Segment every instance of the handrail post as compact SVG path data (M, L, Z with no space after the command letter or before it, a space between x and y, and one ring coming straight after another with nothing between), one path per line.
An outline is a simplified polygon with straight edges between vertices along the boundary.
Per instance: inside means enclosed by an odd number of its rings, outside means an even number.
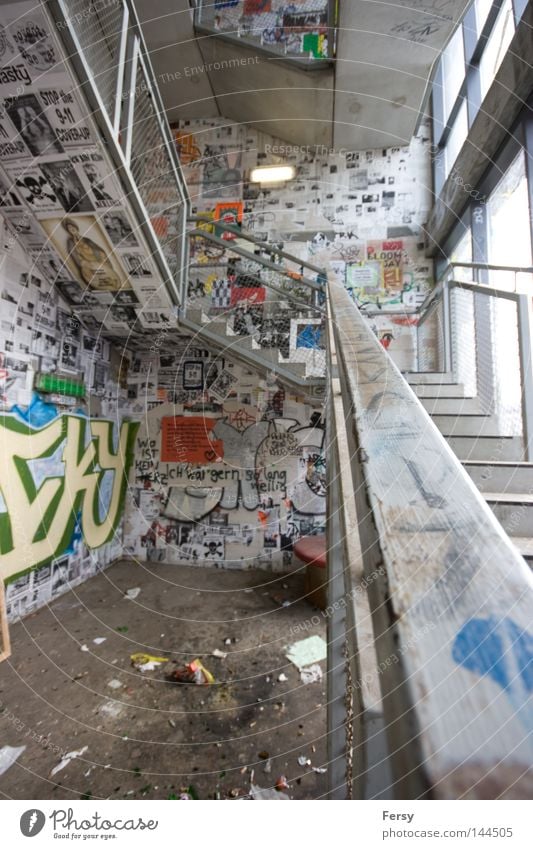
M444 353L444 366L443 371L447 373L452 373L453 366L452 347L451 312L451 301L449 281L445 280L443 284L443 319Z
M527 295L519 295L517 303L517 320L522 396L522 411L523 435L526 461L531 461L533 457L533 373L532 346L533 342L531 297Z

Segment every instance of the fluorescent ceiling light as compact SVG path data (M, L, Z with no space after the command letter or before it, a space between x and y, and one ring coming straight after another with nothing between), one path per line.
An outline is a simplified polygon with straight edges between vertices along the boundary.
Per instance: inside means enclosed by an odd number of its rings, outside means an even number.
M295 167L287 165L270 165L256 168L251 171L251 182L256 183L274 183L285 182L293 179L296 175L296 171Z

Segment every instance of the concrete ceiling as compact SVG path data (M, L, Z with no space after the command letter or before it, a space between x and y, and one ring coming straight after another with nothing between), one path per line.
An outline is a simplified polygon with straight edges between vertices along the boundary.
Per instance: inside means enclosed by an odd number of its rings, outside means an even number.
M336 148L361 149L396 146L409 143L424 107L433 66L470 4L469 0L355 0L340 0L340 10L335 81L334 144Z
M192 73L192 68L201 68L205 63L194 32L192 12L188 0L135 0L135 5L150 54L152 63L169 120L205 118L216 117L220 115L208 73Z
M321 145L352 150L395 146L409 143L423 109L434 64L470 2L460 0L340 0L340 24L338 33L337 58L330 68L309 72L245 46L211 35L195 34L189 0L135 0L165 106L171 120L222 116L257 128L296 145Z

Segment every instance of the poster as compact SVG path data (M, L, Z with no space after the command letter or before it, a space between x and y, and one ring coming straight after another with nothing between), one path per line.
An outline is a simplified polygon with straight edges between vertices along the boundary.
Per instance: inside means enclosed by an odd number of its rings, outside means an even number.
M229 226L238 227L242 225L244 207L243 202L237 201L231 202L217 203L215 209L215 221L219 221ZM232 233L215 226L215 234L220 238L226 241L230 241L236 239L236 235Z
M112 242L115 246L126 247L139 247L138 243L133 232L133 229L124 211L120 210L114 210L104 214L102 218L102 222Z
M122 288L129 288L129 283L107 239L94 216L51 218L40 221L50 240L75 278L81 283L97 291L116 291Z
M62 88L49 88L38 92L40 101L45 110L45 116L51 127L56 138L66 151L80 147L85 148L92 140L91 132L87 122L82 113L72 91L66 91Z
M32 156L37 157L48 154L63 153L63 148L56 135L36 95L28 93L5 101L5 110L18 134L25 144Z
M63 209L56 192L42 171L37 167L6 162L5 169L8 179L9 191L15 189L19 196L35 214L44 213L60 213Z
M215 380L211 383L210 390L211 394L219 401L223 401L230 395L238 381L238 379L236 375L226 369L223 369Z
M64 211L68 213L75 213L92 211L92 207L85 188L76 173L74 167L68 158L51 162L42 162L41 167L56 195Z
M184 362L183 369L183 388L189 390L203 389L204 377L204 366L203 361L199 360L189 361Z
M207 462L211 463L223 459L224 451L223 441L215 438L212 432L217 420L201 416L177 416L175 417L163 417L162 421L161 450L160 454L162 462L191 463L198 464Z

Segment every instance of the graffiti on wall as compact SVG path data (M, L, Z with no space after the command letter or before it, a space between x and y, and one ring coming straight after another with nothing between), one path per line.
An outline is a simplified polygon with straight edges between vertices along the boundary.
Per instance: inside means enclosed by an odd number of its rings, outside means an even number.
M125 543L127 550L143 559L170 562L189 561L270 568L289 563L294 541L301 535L315 531L323 526L325 514L324 432L319 413L296 399L276 384L261 390L259 376L238 369L227 361L224 370L232 375L231 397L220 402L210 388L203 394L202 405L159 405L148 412L136 440L135 466L130 476L134 497L126 516ZM209 372L210 362L206 359L204 371Z
M0 437L4 445L0 460L0 577L5 579L55 560L66 552L78 532L89 549L99 548L111 540L117 529L123 511L128 471L133 459L134 438L139 424L124 421L115 439L113 421L89 420L81 416L63 414L41 427L35 429L15 415L4 415L0 424Z

